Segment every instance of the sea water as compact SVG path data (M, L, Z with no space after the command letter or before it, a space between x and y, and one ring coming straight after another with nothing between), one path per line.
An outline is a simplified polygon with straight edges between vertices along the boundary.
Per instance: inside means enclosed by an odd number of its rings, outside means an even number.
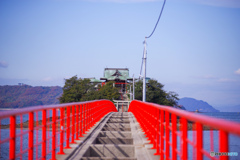
M22 151L26 150L28 147L28 134L24 134L23 136L18 136L16 139L16 154L20 153ZM0 145L0 160L4 160L9 158L9 142L7 142ZM40 144L34 147L34 158L32 159L39 159L42 155L42 145ZM42 141L42 130L34 130L34 145ZM47 131L46 136L47 134L47 139L49 139L47 142L46 150L47 152L51 151L52 147L51 145L52 143L52 139L48 137L52 136L51 135L51 131ZM1 129L1 140L8 138L9 138L9 129ZM21 159L23 160L28 159L28 152L25 152L20 158L20 156L15 159ZM16 130L16 134L20 134L22 130L18 129ZM51 152L47 155L47 159L50 159L51 157ZM58 133L57 138L58 142L57 143L59 146L59 135ZM20 147L20 143L24 144ZM23 129L22 132L27 131ZM57 153L59 150L59 148L57 148ZM65 146L65 143L64 144Z
M213 117L215 118L219 118L228 120L233 121L240 123L240 112L201 112L203 113L198 113L196 114L200 114Z

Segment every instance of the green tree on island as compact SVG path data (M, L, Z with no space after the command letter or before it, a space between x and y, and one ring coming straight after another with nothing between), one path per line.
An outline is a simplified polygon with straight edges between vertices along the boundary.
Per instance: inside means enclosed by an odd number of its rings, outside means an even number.
M179 100L178 95L177 93L171 91L169 92L164 91L163 89L164 85L163 85L157 81L152 79L150 79L146 85L146 101L162 105L172 106L177 105L177 100ZM135 99L140 100L142 100L142 90L143 82L140 80L135 83Z
M113 82L109 82L102 86L98 84L97 88L96 85L92 83L91 84L89 79L81 79L76 76L71 77L73 78L65 79L65 84L63 88L63 93L61 97L59 98L60 102L61 103L78 102L82 101L86 101L102 99L107 99L112 101L115 100L119 99L120 95L120 94L117 88L113 87ZM162 105L166 105L171 106L177 105L178 96L179 95L174 92L167 92L163 90L164 85L163 85L155 80L152 79L148 81L146 89L146 101ZM137 81L135 84L135 99L140 100L142 100L142 81Z
M78 102L83 101L87 101L101 99L106 99L111 100L118 99L120 95L117 88L113 87L113 82L109 82L105 85L104 86L98 85L96 88L95 84L92 83L91 84L89 79L81 79L76 76L71 77L73 78L65 79L65 84L63 88L63 93L61 97L59 98L60 102L61 103Z

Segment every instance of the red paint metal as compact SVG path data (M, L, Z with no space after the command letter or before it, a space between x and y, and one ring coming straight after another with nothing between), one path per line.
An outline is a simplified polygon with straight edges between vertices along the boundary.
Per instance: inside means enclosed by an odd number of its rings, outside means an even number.
M70 142L70 106L67 106L67 126L66 141L66 147L63 148L68 149L70 149L71 148L69 142L70 144L69 140Z
M161 110L161 116L160 120L161 118L160 122L161 120L160 124L161 128L161 132L160 137L161 137L160 140L160 158L163 159L164 159L164 112L165 111Z
M33 160L33 148L34 150L33 146L34 138L34 132L33 134L34 130L34 114L35 113L31 112L29 114L29 133L28 142L29 140L28 144L29 148L28 149L28 158L29 160Z
M42 110L42 160L45 160L46 158L46 154L47 156L46 151L46 146L47 142L46 133L47 123L46 125L47 120L46 122L46 117L47 113L46 115L46 110Z
M228 133L226 131L220 130L219 133L219 143L220 141L219 146L219 152L228 152L228 144L229 146L228 141ZM225 156L220 156L220 160L227 160L229 159L228 156L223 155Z
M197 141L196 144L197 142L196 147L197 145L196 151L197 149L197 160L201 160L203 159L203 155L201 151L203 147L203 128L202 124L198 123L196 123L197 131L196 137Z
M52 156L51 160L56 160L56 153L55 155L56 151L56 109L53 109L52 112L53 116L52 114L53 118L52 116Z
M221 119L218 119L207 116L197 114L173 108L173 107L166 106L134 100L130 104L129 108L129 112L133 113L147 137L151 140L151 143L155 146L157 150L155 154L156 155L160 154L160 159L169 159L169 146L173 147L172 148L172 154L171 159L176 160L178 157L183 160L188 159L188 145L193 145L193 153L197 153L196 154L197 159L201 160L205 156L211 159L217 159L210 156L210 153L213 149L213 132L210 130L211 150L207 151L203 148L203 124L209 127L219 131L219 151L214 152L228 152L229 148L228 134L234 134L240 137L240 124L234 122ZM188 131L188 122L195 123L196 125L196 130L193 135L193 141L189 140L187 135ZM227 160L229 156L220 156L220 160ZM181 145L177 145L177 137L181 137L180 138ZM153 130L154 119L159 119L155 122L157 122L156 126ZM181 126L181 132L177 131L177 124ZM153 110L157 109L159 114L154 114ZM170 133L171 131L172 135L171 143L169 139ZM180 150L178 150L177 146L180 146ZM179 118L181 120L179 124L178 122ZM153 141L151 137L155 137Z
M80 102L64 104L44 106L39 106L13 110L10 111L0 112L0 121L5 118L10 118L10 132L9 137L4 139L0 139L0 149L3 143L9 143L9 159L24 159L26 153L29 160L35 159L41 159L45 160L48 154L52 154L51 160L56 160L56 152L58 148L59 150L58 154L64 154L63 149L69 148L70 138L73 138L73 141L77 139L79 134L81 137L84 132L89 129L98 121L109 112L117 112L116 108L112 102L107 100L98 100L96 101ZM22 132L23 126L22 115L26 115L24 114L29 114L28 124L29 122L28 130ZM16 116L20 116L20 121L21 133L16 134ZM22 136L28 135L28 148L23 150ZM40 120L38 112L42 112L42 125L40 125L40 121L34 122L34 115L36 116L36 120ZM19 140L20 152L16 153L16 140ZM69 108L73 106L80 107L80 113L78 108L72 110L72 115ZM37 148L41 145L41 156L40 158L37 152ZM59 108L61 112L59 120L56 112ZM52 119L49 116L49 111L52 110L53 114ZM72 137L70 137L70 127L72 127ZM37 136L41 136L43 140L39 141ZM34 134L34 130L35 131L43 135L38 135ZM70 126L70 117L72 117L72 126ZM52 132L47 132L50 127L52 128ZM58 128L57 122L61 123L60 124L60 128ZM67 109L67 114L65 117L65 112ZM67 122L65 127L65 118ZM49 143L51 138L52 144ZM53 145L50 149L49 145ZM65 136L65 129L66 131L66 139ZM42 132L38 131L40 128ZM33 126L35 122L36 126Z
M76 140L79 140L79 105L76 105L76 116L75 114L76 118L76 130L75 134Z
M177 133L176 135L177 129L177 118L175 114L170 115L172 116L172 158L173 160L177 160L177 151L176 153L177 147Z
M64 111L65 113L64 108L61 108L60 111L60 116L61 114L60 120L61 118L60 125L60 151L56 154L65 154L63 150L64 136L64 113L65 115Z
M16 125L16 118L15 116L11 116L10 119L10 146L9 159L13 160L14 158L15 160L15 156L16 152L15 154L16 144L16 129L15 131Z
M72 123L71 127L72 131L71 139L71 143L75 143L74 138L75 140L74 136L75 132L75 105L73 105L72 108Z

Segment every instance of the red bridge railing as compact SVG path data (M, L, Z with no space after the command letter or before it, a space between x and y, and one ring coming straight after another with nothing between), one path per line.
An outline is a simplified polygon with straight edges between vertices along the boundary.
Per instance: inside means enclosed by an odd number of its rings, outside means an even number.
M49 159L56 160L56 154L64 154L64 148L70 148L70 143L75 143L75 140L79 140L91 127L109 112L117 112L116 108L112 102L107 100L99 100L97 101L93 101L62 104L56 105L42 106L30 107L21 109L17 109L9 111L0 112L0 159L37 159Z
M214 118L185 111L166 106L159 105L151 103L146 103L139 101L134 100L130 103L129 112L132 112L135 116L146 136L150 141L154 145L152 149L156 149L155 155L160 155L160 159L163 160L173 159L174 160L180 159L184 160L188 159L189 151L189 146L193 146L191 151L193 155L191 159L202 160L205 156L209 159L217 159L217 157L221 160L228 160L229 156L224 155L229 153L229 135L232 134L240 136L240 124L230 121ZM203 130L209 130L210 134L210 139L208 138L206 139L210 141L210 151L205 149L203 144L205 143L203 134L204 134ZM221 154L221 156L211 155L211 151L217 152ZM188 137L189 130L193 130L192 139ZM215 134L216 130L218 135L218 139L213 138L213 131ZM215 150L216 146L214 147L217 143L219 147L217 151ZM239 154L240 150L235 151L236 156ZM214 141L218 141L215 144Z

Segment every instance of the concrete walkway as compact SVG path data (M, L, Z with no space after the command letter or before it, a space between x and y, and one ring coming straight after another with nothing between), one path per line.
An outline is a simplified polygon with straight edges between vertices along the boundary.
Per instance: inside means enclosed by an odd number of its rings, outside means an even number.
M57 159L86 160L159 160L160 157L153 154L157 151L149 148L153 148L152 147L147 140L139 126L139 125L135 118L133 114L128 112L124 112L122 113L118 112L116 113L110 113L107 115L86 134L84 136L80 141L76 141L76 143L70 145L72 149L66 149L63 151L67 154L63 155L59 155L56 157Z

